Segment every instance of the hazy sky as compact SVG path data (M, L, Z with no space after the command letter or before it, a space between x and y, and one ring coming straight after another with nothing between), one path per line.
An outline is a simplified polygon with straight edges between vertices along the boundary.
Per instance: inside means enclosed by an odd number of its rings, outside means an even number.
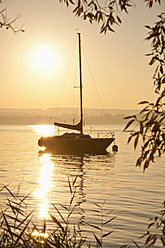
M148 25L152 25L158 20L157 15L165 10L165 1L163 0L161 6L155 3L155 7L149 10L145 5L144 0L136 0L136 7L131 9L129 15L123 13L123 22L121 26L116 28L115 34L110 32L105 35L99 33L100 26L96 24L92 25L75 16L72 12L72 8L68 8L57 0L49 0L45 1L41 0L13 0L4 0L0 7L1 9L7 6L9 16L13 18L20 14L21 16L14 26L18 27L24 24L25 33L19 33L15 35L9 30L0 29L0 52L1 56L0 65L1 72L0 77L1 90L0 91L0 108L47 108L59 105L59 100L61 99L61 107L69 107L76 106L78 99L78 90L73 87L78 84L76 75L77 69L73 66L67 76L67 72L76 38L77 29L82 33L82 40L84 99L84 107L89 108L99 108L101 107L97 92L98 90L103 108L114 108L129 109L138 108L137 103L142 100L153 100L153 91L152 76L155 68L148 65L149 58L144 55L150 51L150 43L144 40L147 34L147 29L143 26ZM60 91L66 83L62 99L60 98Z

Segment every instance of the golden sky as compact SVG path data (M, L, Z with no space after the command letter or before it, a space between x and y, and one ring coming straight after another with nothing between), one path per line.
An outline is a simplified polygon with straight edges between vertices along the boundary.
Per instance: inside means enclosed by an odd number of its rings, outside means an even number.
M12 19L21 13L21 16L14 26L18 27L24 24L25 33L19 33L15 35L9 30L0 29L0 52L1 56L0 65L1 72L0 77L1 90L0 91L0 108L47 108L59 105L60 93L65 82L66 84L60 106L63 107L74 107L78 95L77 89L73 89L75 84L76 76L76 68L71 68L66 81L67 70L71 57L77 34L77 29L81 32L82 40L84 99L84 107L89 108L101 108L100 103L97 93L98 90L103 108L110 108L131 109L138 108L137 103L143 100L153 100L153 91L152 76L155 68L148 65L149 58L144 55L150 51L150 43L144 40L147 34L147 29L143 26L148 25L152 25L158 20L156 16L163 11L165 11L165 1L163 0L161 6L155 3L155 7L149 10L145 5L143 0L137 2L136 7L131 9L129 15L122 13L123 22L121 26L116 28L116 33L99 34L99 25L95 24L92 25L74 16L72 12L72 8L68 8L57 0L27 0L4 0L0 7L1 9L7 6L8 14Z

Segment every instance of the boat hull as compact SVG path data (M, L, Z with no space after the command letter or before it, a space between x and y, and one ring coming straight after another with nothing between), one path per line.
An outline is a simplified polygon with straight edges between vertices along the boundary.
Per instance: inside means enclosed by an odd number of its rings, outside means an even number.
M47 150L52 151L56 153L103 153L105 152L107 147L114 141L114 138L91 138L87 139L87 138L78 139L74 138L75 139L67 139L61 138L63 139L59 139L55 136L51 137L41 137L38 142L38 145L42 147L45 147Z

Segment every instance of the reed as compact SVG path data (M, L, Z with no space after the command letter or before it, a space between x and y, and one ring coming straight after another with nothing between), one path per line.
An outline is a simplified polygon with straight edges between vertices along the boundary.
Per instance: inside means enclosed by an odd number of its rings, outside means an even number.
M103 247L103 243L104 238L111 234L112 231L104 233L104 226L113 220L116 217L112 217L105 221L105 213L103 212L104 206L104 202L102 205L94 204L98 209L93 211L99 215L100 221L100 226L93 225L86 222L73 224L71 220L71 216L75 213L80 203L76 201L75 202L77 187L76 183L78 175L72 182L68 179L68 187L71 195L69 204L66 206L60 204L62 208L64 208L67 214L65 217L53 203L54 212L49 214L51 218L53 229L52 227L50 232L47 227L47 223L44 219L42 226L38 227L33 221L35 214L35 210L28 212L28 206L31 194L25 195L20 194L20 187L18 187L18 191L14 194L9 188L8 185L4 185L0 191L6 190L8 192L8 196L4 207L0 211L0 247L7 248L26 247L47 248L51 247L64 248L97 247ZM100 236L94 232L93 233L95 239L93 244L91 244L87 237L81 229L81 225L90 225L91 227L100 231ZM106 212L106 217L112 213L111 212Z

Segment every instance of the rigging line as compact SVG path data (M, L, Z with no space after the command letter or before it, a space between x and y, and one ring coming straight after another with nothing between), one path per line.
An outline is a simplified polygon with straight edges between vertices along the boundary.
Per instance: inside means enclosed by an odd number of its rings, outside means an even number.
M92 73L88 62L87 57L84 50L83 50L87 64L89 68L90 73L92 78L93 83L95 87L96 92L101 106L104 116L104 117L110 131L110 127L106 116L105 111L103 108L103 106L99 95L98 90L95 83L94 78Z
M52 114L53 116L53 112L55 108L55 106L57 102L58 98L60 98L59 101L59 103L56 111L55 118L57 115L59 110L59 106L60 106L63 94L67 79L70 67L71 67L71 63L72 61L75 48L76 44L76 38L72 49L71 57L69 61L71 62L69 63L68 64L68 65L64 74L63 83L62 83L63 85L62 90L60 87L59 93L56 99L53 107ZM60 92L61 90L61 94Z

